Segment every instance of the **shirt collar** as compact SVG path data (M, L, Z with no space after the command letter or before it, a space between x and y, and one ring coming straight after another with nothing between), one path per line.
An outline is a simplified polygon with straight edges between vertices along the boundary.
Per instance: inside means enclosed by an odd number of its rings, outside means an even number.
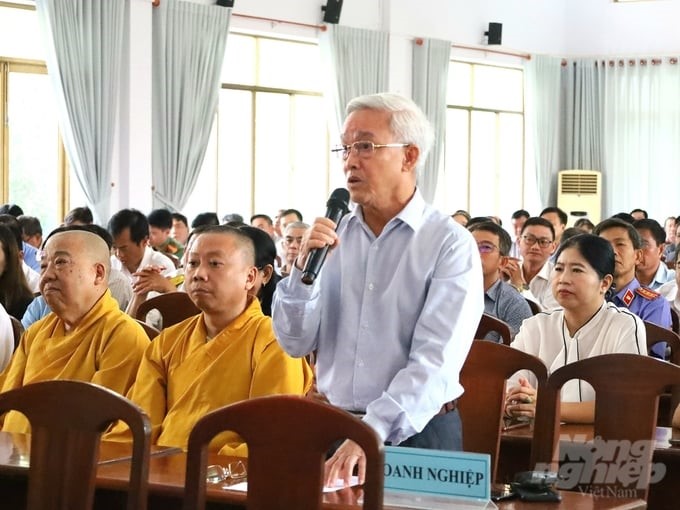
M486 295L493 301L497 301L498 295L500 294L501 288L501 282L502 282L501 278L498 278L494 284L486 291Z
M426 205L423 197L418 188L416 188L414 194L404 208L393 218L389 221L383 231L385 231L395 222L401 222L410 226L412 230L417 231L423 223L423 211ZM349 214L348 224L357 221L365 225L365 223L361 206L356 206L353 211Z

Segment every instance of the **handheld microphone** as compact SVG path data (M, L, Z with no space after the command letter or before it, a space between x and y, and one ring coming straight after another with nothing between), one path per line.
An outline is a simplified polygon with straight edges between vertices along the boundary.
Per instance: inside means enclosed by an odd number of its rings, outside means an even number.
M349 192L343 188L339 188L333 191L327 202L327 208L325 217L331 219L337 225L348 210L349 196ZM322 248L311 250L304 268L303 274L301 279L303 283L310 285L314 282L325 260L329 247L328 244Z

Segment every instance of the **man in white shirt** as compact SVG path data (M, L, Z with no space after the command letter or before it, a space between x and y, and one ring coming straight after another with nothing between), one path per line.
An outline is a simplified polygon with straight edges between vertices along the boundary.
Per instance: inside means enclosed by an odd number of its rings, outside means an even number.
M675 271L671 269L662 261L662 257L665 246L666 232L656 220L650 219L641 219L635 221L633 225L639 233L642 242L641 259L637 265L635 271L635 276L641 285L658 292L668 299L668 296L661 291L668 288L667 283L675 280Z

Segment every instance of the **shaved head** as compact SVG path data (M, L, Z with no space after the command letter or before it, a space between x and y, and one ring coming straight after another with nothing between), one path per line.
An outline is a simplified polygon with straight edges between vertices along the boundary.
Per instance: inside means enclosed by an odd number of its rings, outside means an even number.
M87 259L93 263L98 263L104 265L107 277L110 273L110 251L108 246L104 239L95 233L84 230L69 230L52 234L45 245L45 248L57 240L61 240L65 241L67 246L72 246L73 248L68 250L84 255Z

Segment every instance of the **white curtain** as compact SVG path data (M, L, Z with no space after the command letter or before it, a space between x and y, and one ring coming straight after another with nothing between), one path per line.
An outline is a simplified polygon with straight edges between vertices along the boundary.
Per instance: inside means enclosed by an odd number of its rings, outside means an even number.
M525 114L527 129L526 137L527 141L527 150L532 151L534 164L532 169L535 173L536 187L537 192L542 201L541 207L556 205L556 190L557 172L561 170L559 160L559 150L561 74L561 58L535 55L525 65Z
M36 0L37 12L45 42L47 67L55 93L62 136L70 164L93 212L96 223L106 223L110 215L111 173L111 162L118 102L121 84L121 66L127 4L127 0Z
M616 59L599 63L604 73L604 144L606 148L604 162L604 210L611 214L639 207L647 209L651 216L663 223L664 217L680 213L680 111L680 64L671 64L669 58L637 58Z
M319 41L326 80L325 89L325 96L329 105L330 118L329 127L331 131L332 140L337 140L345 115L345 108L350 99L360 95L388 91L389 41L388 33L364 29L347 27L338 25L327 25L327 30L321 33Z
M443 170L446 133L446 108L448 73L452 42L432 39L424 39L421 45L414 42L413 46L412 67L412 94L415 102L421 107L433 126L435 134L434 144L430 153L420 170L418 178L419 187L426 201L431 203L434 199L438 179Z
M604 128L604 112L603 108L604 98L602 67L594 59L578 59L569 61L563 68L562 79L563 84L561 137L563 144L563 148L560 161L562 169L580 169L603 170L605 148L603 144Z
M153 206L179 211L186 203L197 181L213 124L219 95L220 77L231 12L230 8L213 5L205 5L175 0L164 0L153 10L153 136Z

